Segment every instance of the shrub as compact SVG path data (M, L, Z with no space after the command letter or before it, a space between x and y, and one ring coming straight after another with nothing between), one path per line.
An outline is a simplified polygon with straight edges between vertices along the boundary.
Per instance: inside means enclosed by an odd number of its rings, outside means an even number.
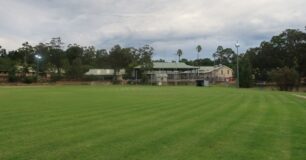
M281 91L292 91L294 87L298 87L299 83L299 76L296 70L292 69L288 67L285 67L281 68L273 69L273 70L269 72L269 76L272 81L275 82Z
M18 77L16 75L16 67L12 67L9 71L8 76L8 81L11 82L17 82L18 81Z
M51 73L50 81L52 82L56 82L62 79L62 76L58 74L53 73L52 75Z
M36 82L37 82L37 77L36 76L32 76L30 77L24 77L23 82L23 83L30 84Z

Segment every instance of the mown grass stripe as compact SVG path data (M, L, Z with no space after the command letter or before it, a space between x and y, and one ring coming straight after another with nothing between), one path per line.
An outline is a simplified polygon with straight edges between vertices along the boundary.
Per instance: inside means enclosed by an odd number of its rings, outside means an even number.
M305 159L306 133L305 123L306 119L305 101L287 93L227 88L164 87L127 87L115 86L101 87L81 86L57 87L13 88L0 90L0 159L119 159L246 159ZM40 97L34 101L33 97Z
M130 138L134 136L138 137L139 134L136 134L135 131L139 132L142 134L149 133L153 133L157 130L156 127L160 127L161 123L162 124L164 123L162 122L157 121L157 123L153 123L147 124L148 123L143 123L143 125L134 125L134 127L128 128L125 130L116 134L111 135L114 136L120 137L123 135L125 136L121 138L110 139L107 137L100 137L104 139L98 141L97 137L99 137L95 134L99 134L99 131L94 134L90 137L93 137L92 141L96 143L97 142L103 142L103 144L109 144L106 146L110 145L110 142L108 141L112 140L112 144L113 143L120 141L121 139L124 140L128 137ZM177 118L181 118L180 119L181 121L185 120L182 116L185 115L184 117L189 117L186 112L181 112L184 114L180 117L178 115L176 116L169 116L167 119L172 121L172 123L177 123ZM89 136L86 141L82 142L83 143L88 143L89 140L91 140ZM144 129L147 132L143 132ZM169 121L167 124L170 125ZM165 121L164 124L166 124ZM148 127L149 129L149 130L147 129ZM208 111L207 113L209 113ZM153 128L152 126L153 124ZM106 138L106 142L105 140ZM73 148L72 150L74 150Z
M151 135L163 133L164 130L168 131L172 131L173 126L177 126L182 124L180 122L184 123L189 122L192 120L199 119L196 117L191 117L188 115L183 116L189 118L189 119L186 119L181 117L179 121L175 118L171 118L172 123L171 124L167 123L169 125L167 126L172 126L171 128L167 127L161 127L159 123L155 124L155 126L153 129L151 126L151 129L144 132L141 131L140 134L136 134L132 132L131 135L128 135L129 139L127 140L134 141L133 138L133 137L137 139L141 138L139 137L145 137L143 138L150 137L156 137L154 136L148 136ZM111 144L115 144L113 145L116 146L116 144L121 142L122 141L126 141L126 138L116 138L118 139L114 139L110 144L109 143L107 140L106 142L101 140L100 141L109 145ZM99 144L98 146L93 146L90 148L99 148ZM218 107L216 107L216 109L221 109ZM194 113L198 112L197 111L197 110L193 112ZM138 126L142 128L144 127L140 126ZM158 129L155 128L157 127ZM125 134L126 136L126 131ZM223 111L222 109L221 111ZM144 141L143 143L145 143ZM106 150L105 152L107 152ZM120 155L119 153L118 155Z

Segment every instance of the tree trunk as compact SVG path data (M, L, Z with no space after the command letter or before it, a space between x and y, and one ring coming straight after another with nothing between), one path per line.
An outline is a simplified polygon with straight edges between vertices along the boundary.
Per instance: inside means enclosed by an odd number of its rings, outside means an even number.
M58 76L61 76L61 71L60 67L57 67L57 72Z

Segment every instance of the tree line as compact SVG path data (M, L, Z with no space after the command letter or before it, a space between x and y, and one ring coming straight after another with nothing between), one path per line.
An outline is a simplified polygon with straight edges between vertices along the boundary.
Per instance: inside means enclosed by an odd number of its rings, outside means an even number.
M281 90L291 90L295 87L299 88L299 86L302 81L302 79L306 77L306 33L302 31L294 29L287 29L280 34L272 37L270 41L263 41L259 47L251 48L247 50L245 54L240 55L240 59L241 67L240 72L242 73L241 80L243 83L240 85L247 87L252 86L252 79L256 82L264 82L271 81L277 83Z
M238 61L240 66L239 69L240 76L239 77L240 84L239 82L240 87L250 87L257 83L257 85L264 84L267 82L275 82L279 86L280 90L291 90L295 87L298 88L301 84L301 82L305 84L306 74L306 33L297 29L288 29L277 35L273 36L270 41L262 41L259 47L249 48L245 53L239 54ZM205 59L197 59L193 61L189 61L186 59L181 59L183 52L180 48L177 51L177 56L179 57L179 61L192 65L198 66L207 65L216 65L221 64L226 65L233 69L236 78L237 54L230 48L223 48L222 46L218 46L215 53L212 54L213 60L207 58ZM198 54L201 52L202 48L200 45L195 48Z
M136 66L140 65L143 67L141 77L145 81L148 77L143 73L153 67L153 62L166 62L163 59L153 60L154 49L148 45L138 48L130 47L126 48L116 45L108 51L105 49L97 49L91 45L86 47L75 44L69 44L65 50L61 38L54 38L48 43L43 43L33 46L26 42L18 49L8 52L0 46L0 70L9 71L9 81L19 81L27 78L26 76L16 77L15 74L18 69L16 66L23 66L22 71L23 75L28 72L29 68L39 68L39 73L44 73L48 72L52 73L52 79L58 80L63 78L81 80L85 72L92 68L108 68L112 69L116 72L123 68L127 70L126 78L131 78L132 69ZM297 29L288 29L277 35L273 36L270 41L263 41L258 47L250 48L244 53L239 54L239 72L241 76L239 78L241 87L252 87L255 83L268 82L275 82L280 86L282 90L289 90L299 85L303 77L306 77L306 33ZM183 50L178 49L176 54L180 62L195 66L209 66L221 64L226 65L233 69L236 76L237 54L230 48L225 48L218 46L216 50L212 55L212 59L209 58L199 59L199 55L202 50L202 46L198 44L195 48L198 58L195 60L189 60L183 57ZM44 58L38 61L34 58L37 53ZM289 88L283 86L290 86Z
M77 44L69 44L65 50L61 38L54 38L48 43L41 43L35 46L31 46L28 42L23 43L19 49L8 52L0 46L0 71L9 71L9 82L23 81L27 81L31 78L34 79L38 77L31 77L25 76L31 68L35 70L38 69L40 74L51 73L51 79L55 81L62 79L77 80L82 80L84 73L93 68L101 68L114 69L114 75L119 72L120 69L126 69L128 73L132 73L132 68L139 65L143 66L142 69L143 73L147 70L152 67L152 57L154 49L148 45L144 45L143 47L137 48L130 47L126 48L116 45L108 51L105 49L97 49L92 46L81 46ZM34 55L40 55L43 59L37 59ZM16 72L22 72L21 76L17 77ZM22 69L18 71L17 66L22 66ZM128 76L132 74L125 74Z

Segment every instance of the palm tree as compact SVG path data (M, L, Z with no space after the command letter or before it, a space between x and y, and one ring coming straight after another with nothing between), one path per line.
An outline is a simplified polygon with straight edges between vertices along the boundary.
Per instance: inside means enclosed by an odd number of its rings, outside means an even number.
M180 49L178 49L177 54L179 58L179 62L180 62L180 58L183 54L183 51Z
M200 45L199 44L196 48L197 52L198 52L197 56L197 60L199 60L199 54L202 50L202 46Z

